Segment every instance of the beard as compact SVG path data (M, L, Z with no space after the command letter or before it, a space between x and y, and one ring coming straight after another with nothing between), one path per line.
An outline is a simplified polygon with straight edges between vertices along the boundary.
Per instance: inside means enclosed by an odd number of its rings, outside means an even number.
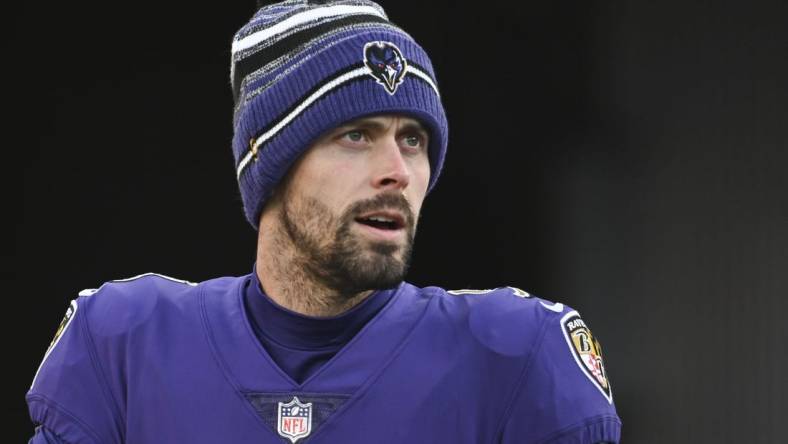
M392 288L402 281L409 268L415 234L415 218L409 204L403 195L398 193L384 193L372 198L354 203L337 218L328 208L315 198L299 196L285 200L280 215L282 226L301 258L299 265L319 282L342 296L351 297L363 291ZM352 229L357 217L365 213L386 209L399 210L404 215L405 244L382 241L373 241L363 238Z

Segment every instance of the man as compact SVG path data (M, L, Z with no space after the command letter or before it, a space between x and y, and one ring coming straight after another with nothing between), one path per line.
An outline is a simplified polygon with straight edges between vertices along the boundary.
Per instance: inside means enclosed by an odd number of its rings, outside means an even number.
M256 263L250 275L217 279L197 284L153 274L107 283L96 290L85 290L73 301L35 377L27 397L32 421L38 425L32 443L327 443L350 442L395 443L618 443L621 430L597 340L577 313L561 304L544 301L516 288L446 291L437 287L417 288L404 281L422 202L440 174L447 145L447 125L430 59L413 38L389 22L380 6L367 0L320 2L291 0L261 8L233 39L231 77L235 102L233 147L246 218L259 231Z

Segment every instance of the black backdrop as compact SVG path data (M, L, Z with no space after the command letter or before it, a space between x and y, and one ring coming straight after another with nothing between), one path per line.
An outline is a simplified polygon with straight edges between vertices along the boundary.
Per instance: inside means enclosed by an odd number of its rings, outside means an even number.
M785 315L788 284L788 153L788 3L767 6L741 2L627 2L573 1L500 3L384 1L391 20L405 27L433 56L451 127L447 164L438 187L426 200L409 281L455 288L486 288L508 284L578 308L603 342L626 443L784 443L779 429L788 411ZM5 127L7 192L22 204L5 216L15 227L10 254L5 254L4 280L11 281L13 292L6 294L10 377L6 417L13 440L21 442L32 432L23 396L69 301L80 290L109 280L153 271L195 281L220 275L248 273L254 257L255 234L242 218L230 149L232 103L229 88L229 44L234 31L254 13L253 1L219 4L195 2L130 2L26 4L4 13Z

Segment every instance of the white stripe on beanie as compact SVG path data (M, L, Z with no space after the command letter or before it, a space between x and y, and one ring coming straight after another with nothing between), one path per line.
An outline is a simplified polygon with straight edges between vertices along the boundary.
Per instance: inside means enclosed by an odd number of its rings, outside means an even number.
M290 113L281 120L274 126L258 137L253 143L254 150L250 150L244 157L237 169L237 177L240 179L241 174L251 159L254 151L281 130L285 126L293 120L306 108L315 101L332 90L355 78L367 75L368 71L367 67L361 67L346 73L332 80L324 85L303 101Z
M327 83L320 88L304 100L292 111L266 132L259 136L252 142L250 150L246 153L237 168L237 179L240 180L241 175L259 147L278 133L283 128L297 117L311 104L334 89L356 78L366 75L370 72L367 67L362 67L343 74ZM434 91L439 98L440 96L437 87L429 75L416 67L408 65L406 69L426 82Z
M232 43L232 53L234 54L254 46L261 42L272 38L296 26L323 18L346 15L353 15L366 14L375 15L384 19L388 18L382 12L371 6L337 5L310 9L304 12L293 15L279 23L275 25L264 28Z

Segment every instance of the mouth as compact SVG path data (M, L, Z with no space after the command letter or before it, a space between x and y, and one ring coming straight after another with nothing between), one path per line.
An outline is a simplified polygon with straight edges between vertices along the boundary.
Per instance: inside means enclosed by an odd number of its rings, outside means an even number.
M401 213L391 210L385 210L383 211L377 211L366 213L356 218L355 221L364 228L364 230L374 236L390 240L398 237L405 232L406 223L405 218Z

